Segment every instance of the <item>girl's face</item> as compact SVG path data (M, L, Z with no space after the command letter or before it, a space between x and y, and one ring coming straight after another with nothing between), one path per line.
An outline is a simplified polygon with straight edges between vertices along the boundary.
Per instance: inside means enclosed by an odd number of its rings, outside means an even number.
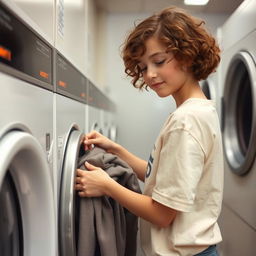
M186 68L182 68L178 61L174 57L172 53L166 52L166 48L157 38L153 37L147 40L145 44L146 48L146 52L140 59L139 66L141 70L145 83L161 97L166 97L172 95L177 103L186 100L182 98L184 98L188 87L191 82L195 83L194 79L190 73L186 71Z

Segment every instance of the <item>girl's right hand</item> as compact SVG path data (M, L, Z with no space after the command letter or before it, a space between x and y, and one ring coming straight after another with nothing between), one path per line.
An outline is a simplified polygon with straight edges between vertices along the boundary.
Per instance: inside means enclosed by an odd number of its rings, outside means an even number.
M86 150L91 150L93 146L93 145L97 145L97 146L102 148L106 150L106 151L110 153L114 153L117 146L117 144L100 133L96 131L93 131L85 135L84 143L85 149Z

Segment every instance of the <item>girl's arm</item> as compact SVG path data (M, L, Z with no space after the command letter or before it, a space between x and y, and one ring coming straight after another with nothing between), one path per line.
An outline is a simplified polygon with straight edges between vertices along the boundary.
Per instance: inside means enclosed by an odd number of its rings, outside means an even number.
M112 153L118 156L127 163L129 164L129 165L137 175L138 178L142 181L144 181L144 179L147 167L147 163L146 161L139 158L130 152L120 145L112 141L106 137L99 133L95 131L92 131L92 132L85 135L85 141L84 139L85 149L87 150L92 148L92 145L96 145L106 150L107 152Z
M77 170L76 189L80 191L79 195L83 197L93 197L98 196L107 195L111 197L118 202L124 207L134 214L160 227L166 227L171 224L175 217L177 212L173 209L154 201L151 197L137 193L126 188L121 185L108 176L109 175L101 169L94 166L86 162L86 168L90 171Z

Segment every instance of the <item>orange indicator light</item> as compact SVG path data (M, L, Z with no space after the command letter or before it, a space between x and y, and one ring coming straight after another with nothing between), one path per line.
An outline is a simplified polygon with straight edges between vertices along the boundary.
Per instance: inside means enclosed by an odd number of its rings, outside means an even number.
M11 56L12 58L11 54L11 51L7 49L2 46L0 46L0 57L9 61L11 61Z
M65 88L67 86L65 82L60 80L58 83L58 85Z
M43 71L40 71L40 76L47 79L49 78L49 74Z
M87 95L83 92L79 95L83 98L87 97L85 96Z

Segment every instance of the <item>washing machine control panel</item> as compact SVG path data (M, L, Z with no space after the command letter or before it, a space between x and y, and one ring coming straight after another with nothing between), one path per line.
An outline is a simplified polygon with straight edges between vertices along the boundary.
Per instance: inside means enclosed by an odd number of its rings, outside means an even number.
M37 85L52 89L53 89L53 81L52 74L53 66L52 61L53 51L51 46L26 24L2 3L0 3L0 70Z
M56 92L64 95L84 103L87 103L87 78L78 70L63 56L58 52L56 51L55 57L56 71Z
M95 107L100 109L107 110L109 109L109 101L107 97L104 93L100 91L100 89L95 86L89 79L88 81L88 95L89 99L88 100L88 104Z

